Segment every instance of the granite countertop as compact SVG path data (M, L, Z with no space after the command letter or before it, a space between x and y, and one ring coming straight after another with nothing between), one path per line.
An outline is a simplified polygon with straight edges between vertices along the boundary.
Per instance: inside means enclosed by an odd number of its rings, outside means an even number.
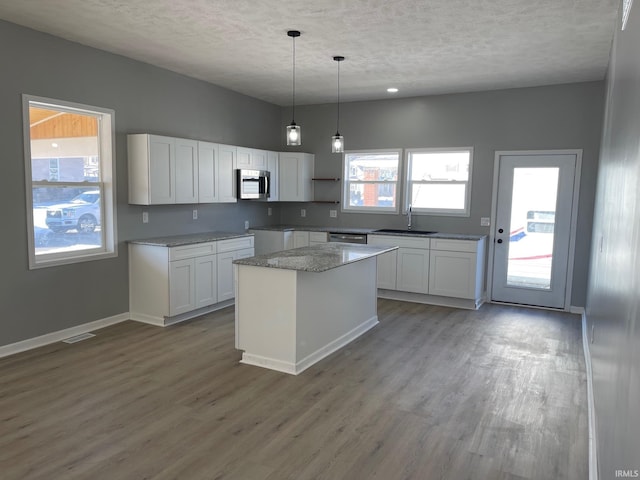
M374 229L368 228L337 227L312 226L290 225L272 225L270 226L265 226L251 227L250 230L282 231L300 231L323 232L342 233L365 234L373 233Z
M254 234L243 232L205 232L203 233L199 233L178 235L129 240L129 243L138 244L158 246L171 247L223 240L251 236Z
M315 246L298 248L236 260L234 264L301 271L312 272L322 272L397 249L397 247L385 247L343 243L327 243Z
M341 233L367 234L398 236L424 237L445 239L462 240L478 241L487 236L480 234L462 234L439 232L427 234L422 234L410 231L394 232L381 232L374 228L329 227L317 226L283 225L273 225L271 226L251 227L251 230L282 231L311 231Z

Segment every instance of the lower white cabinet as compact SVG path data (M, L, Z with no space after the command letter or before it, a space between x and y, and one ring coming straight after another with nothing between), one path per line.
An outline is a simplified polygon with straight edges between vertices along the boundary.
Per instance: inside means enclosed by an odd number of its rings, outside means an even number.
M326 243L328 242L328 236L327 232L309 232L309 246L311 246Z
M377 287L387 292L384 296L426 303L449 304L466 308L476 308L483 302L485 243L485 237L478 240L463 240L433 237L373 235L368 235L368 244L377 245L390 245L399 246L398 250L378 256L377 273ZM439 297L449 297L450 301Z
M431 245L429 279L429 294L468 299L478 299L482 295L484 263L484 239L477 241L472 241L445 239L433 239Z
M253 236L172 247L157 245L129 244L130 310L131 319L162 326L186 319L201 313L203 309L234 298L234 277L233 260L254 255Z
M309 232L305 231L294 231L293 234L293 248L296 248L309 246Z

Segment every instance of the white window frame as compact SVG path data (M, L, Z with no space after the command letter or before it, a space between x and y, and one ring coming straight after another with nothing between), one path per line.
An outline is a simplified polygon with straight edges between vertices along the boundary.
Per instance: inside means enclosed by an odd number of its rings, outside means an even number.
M27 233L29 252L29 268L33 269L117 257L116 185L115 137L115 110L43 97L23 94L23 125L27 218ZM70 185L100 189L102 214L101 219L102 247L66 252L55 252L36 255L35 248L33 206L33 186L54 186L58 182L32 182L32 166L29 112L30 105L73 113L94 115L100 119L98 123L100 144L100 182L66 182L59 185Z
M342 170L343 174L342 191L342 206L341 211L347 213L353 213L357 212L362 213L387 214L398 214L402 197L401 190L402 180L403 149L399 148L390 148L386 149L363 149L344 151L342 159ZM348 167L346 157L349 154L381 154L383 153L392 153L398 155L398 172L396 182L385 181L387 182L375 181L350 181ZM356 184L370 183L373 184L385 184L395 185L396 196L394 207L349 206L350 192L351 183Z
M412 184L420 183L429 184L441 184L445 185L462 184L466 186L465 193L464 209L451 209L417 208L412 205L412 214L419 214L441 216L451 216L470 217L470 211L471 193L472 187L473 167L474 147L458 147L456 148L448 147L446 148L416 148L406 149L404 159L405 166L404 189L404 212L406 212L411 201ZM467 181L411 181L411 173L412 163L410 159L412 153L436 153L459 152L462 151L469 151L469 175Z

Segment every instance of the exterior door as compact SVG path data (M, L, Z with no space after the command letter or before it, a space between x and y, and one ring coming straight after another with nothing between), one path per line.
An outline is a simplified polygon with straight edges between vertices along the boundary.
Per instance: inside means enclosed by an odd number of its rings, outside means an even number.
M568 300L567 287L573 220L574 187L578 162L578 153L533 153L500 154L497 161L498 177L495 202L493 259L491 300L496 301L554 308L565 308Z

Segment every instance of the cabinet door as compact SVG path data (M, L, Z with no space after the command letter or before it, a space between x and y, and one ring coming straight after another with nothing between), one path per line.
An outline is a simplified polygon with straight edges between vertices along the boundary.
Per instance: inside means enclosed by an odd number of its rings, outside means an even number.
M219 150L217 171L218 175L218 202L227 203L237 202L236 193L236 177L234 167L236 155L236 147L228 145L219 145Z
M175 203L175 139L168 137L150 135L149 138L149 204L170 204Z
M237 147L235 166L236 169L248 169L252 168L251 155L251 149L242 147Z
M169 316L172 316L188 312L196 308L195 305L195 264L194 259L184 259L170 262L169 275Z
M176 203L182 203L193 204L198 202L198 149L196 141L181 139L176 139L175 148L175 175Z
M195 258L195 304L196 308L205 307L217 303L217 256L214 254Z
M397 251L394 250L377 256L377 287L379 288L391 290L396 290L397 276Z
M397 290L418 293L428 293L429 265L429 250L416 249L410 248L399 248L397 252L397 267L396 284Z
M476 252L464 252L434 251L432 250L430 254L429 287L429 294L435 295L471 299L475 299L476 285Z
M266 170L270 171L270 196L267 200L271 202L274 201L279 201L279 157L277 152L268 151L267 154L267 166Z
M234 252L226 252L221 254L217 254L217 283L218 302L234 298L235 294L234 289L234 280L233 269Z
M218 146L217 144L206 142L198 142L198 203L214 203L218 201L218 179L217 168Z
M309 232L301 231L294 231L293 234L293 248L296 248L309 246Z
M261 150L251 149L251 168L259 170L267 170L268 163L267 158L267 151Z
M299 154L291 153L280 153L279 158L279 195L280 201L301 201L302 197L298 180L302 175L302 164L300 160Z

